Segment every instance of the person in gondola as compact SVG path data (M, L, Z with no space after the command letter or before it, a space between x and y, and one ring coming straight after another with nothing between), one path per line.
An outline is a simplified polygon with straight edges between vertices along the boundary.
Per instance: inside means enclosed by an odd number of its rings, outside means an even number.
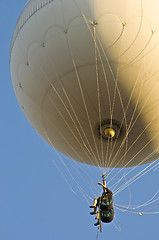
M113 195L111 191L104 185L106 184L98 183L99 184L103 186L103 193L99 198L95 198L94 200L94 204L91 206L89 207L95 209L89 214L94 215L92 214L97 214L97 215L95 219L99 220L93 225L98 226L100 223L100 221L107 223L111 222L113 220L114 216L113 199ZM97 210L98 207L98 212Z

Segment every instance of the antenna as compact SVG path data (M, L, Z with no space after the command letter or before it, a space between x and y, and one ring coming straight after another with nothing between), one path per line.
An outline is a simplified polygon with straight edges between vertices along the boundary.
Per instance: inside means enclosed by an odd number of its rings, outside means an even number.
M106 187L106 181L104 173L102 176L103 180L103 192L107 192Z
M102 175L103 180L103 184L99 182L97 183L102 186L103 186L103 192L106 193L107 191L106 183L105 174Z

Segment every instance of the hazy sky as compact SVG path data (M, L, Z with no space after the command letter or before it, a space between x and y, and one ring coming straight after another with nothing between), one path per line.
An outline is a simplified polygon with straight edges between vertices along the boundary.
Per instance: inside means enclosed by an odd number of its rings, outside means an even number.
M52 162L52 158L57 164L59 160L57 155L39 136L28 122L19 106L14 93L11 81L9 59L10 44L15 25L20 14L27 0L6 0L1 2L0 10L1 44L1 56L0 60L1 80L0 109L1 109L0 120L1 125L0 152L0 240L62 240L62 239L75 240L96 239L97 230L94 226L94 217L90 216L90 212L88 204L81 195L72 193L66 182L61 176ZM112 223L103 225L103 233L99 235L99 239L127 239L131 240L138 239L151 240L159 240L159 215L146 215L140 216L137 214L125 213L115 210L116 219L115 224L121 227L120 233ZM124 197L129 199L131 191L132 204L137 202L141 204L151 198L159 188L159 180L158 171L155 171L143 178L135 184L131 185L130 190L114 198L114 202L119 203L125 202ZM76 191L75 185L72 185Z

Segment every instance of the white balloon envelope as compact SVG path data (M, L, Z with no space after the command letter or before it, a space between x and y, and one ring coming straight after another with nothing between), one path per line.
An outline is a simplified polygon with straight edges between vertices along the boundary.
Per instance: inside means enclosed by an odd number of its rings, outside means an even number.
M159 0L132 1L124 0L30 0L22 12L15 29L11 45L10 64L13 84L17 99L27 118L39 134L58 151L77 161L92 165L103 167L125 167L134 166L157 160L159 153L159 66L158 58L159 54Z

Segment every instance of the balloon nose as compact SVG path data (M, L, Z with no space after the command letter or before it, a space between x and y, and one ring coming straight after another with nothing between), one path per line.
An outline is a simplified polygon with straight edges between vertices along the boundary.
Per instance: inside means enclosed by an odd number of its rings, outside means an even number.
M100 125L98 125L98 132L100 137L101 135L103 139L108 140L113 140L117 139L125 132L124 129L123 125L119 124L121 123L117 121L112 119L112 120L110 119L106 119L108 120L102 121Z
M115 129L111 128L105 128L103 132L104 136L105 136L110 139L114 138L116 134L116 133Z

